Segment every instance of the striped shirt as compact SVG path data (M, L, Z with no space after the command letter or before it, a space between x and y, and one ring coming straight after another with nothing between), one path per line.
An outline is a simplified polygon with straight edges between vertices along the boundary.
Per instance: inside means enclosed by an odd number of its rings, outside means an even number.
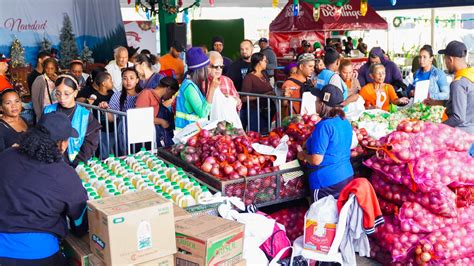
M112 96L109 102L109 108L113 110L126 112L128 109L132 109L135 108L135 105L138 95L132 96L127 95L123 108L120 107L120 100L121 92L115 92Z

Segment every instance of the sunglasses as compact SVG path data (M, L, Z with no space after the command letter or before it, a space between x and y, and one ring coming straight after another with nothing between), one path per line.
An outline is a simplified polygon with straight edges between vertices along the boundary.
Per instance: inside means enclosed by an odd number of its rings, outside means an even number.
M214 69L219 69L217 68L223 69L224 67L224 65L210 65L210 67Z

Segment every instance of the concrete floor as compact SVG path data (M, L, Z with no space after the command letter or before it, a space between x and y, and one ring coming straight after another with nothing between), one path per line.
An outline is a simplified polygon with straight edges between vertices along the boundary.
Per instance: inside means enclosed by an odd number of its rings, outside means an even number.
M370 258L365 257L361 257L357 255L356 254L357 264L359 266L381 266L382 264Z

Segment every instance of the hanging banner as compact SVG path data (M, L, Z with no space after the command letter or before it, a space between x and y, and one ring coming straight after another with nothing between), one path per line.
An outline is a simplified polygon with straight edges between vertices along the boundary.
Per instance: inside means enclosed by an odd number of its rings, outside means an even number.
M156 28L151 21L126 21L124 22L127 41L128 46L131 46L135 48L140 48L140 50L144 49L148 49L152 54L157 54L157 46L156 48L157 41L156 37L157 33Z
M271 32L269 38L270 36L270 45L278 58L292 58L298 54L297 50L300 46L303 39L311 43L311 45L315 42L319 42L324 43L324 33L316 31L304 31L302 32Z
M60 31L63 25L63 18L66 13L72 22L72 29L75 36L79 54L80 54L85 44L92 50L95 61L104 63L113 58L113 49L120 45L126 45L126 38L120 8L120 1L112 0L90 0L86 1L80 0L17 0L13 1L2 1L0 16L0 52L9 55L11 43L15 37L19 39L25 49L26 62L34 65L36 61L36 56L40 46L40 42L45 38L49 40L54 48L59 49L59 41Z

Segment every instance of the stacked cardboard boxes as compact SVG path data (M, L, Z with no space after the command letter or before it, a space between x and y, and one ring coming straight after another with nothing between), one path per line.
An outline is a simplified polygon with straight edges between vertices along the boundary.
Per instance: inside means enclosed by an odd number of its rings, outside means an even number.
M195 265L203 266L218 265L233 265L242 260L244 233L244 225L236 222L208 215L203 215L182 220L176 222L176 240L178 251L176 255L176 266Z

